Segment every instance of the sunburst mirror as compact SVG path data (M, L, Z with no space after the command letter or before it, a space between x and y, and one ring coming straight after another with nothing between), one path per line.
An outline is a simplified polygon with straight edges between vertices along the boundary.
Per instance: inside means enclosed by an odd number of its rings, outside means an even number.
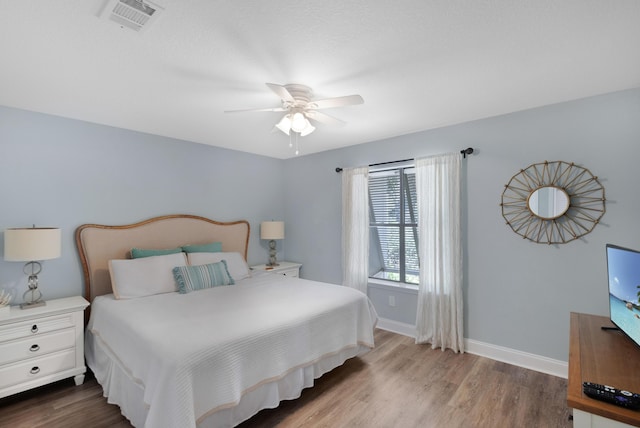
M504 189L501 202L502 215L515 233L536 243L557 244L567 243L591 232L605 213L605 195L604 188L598 180L588 169L562 161L544 162L533 164L514 175Z

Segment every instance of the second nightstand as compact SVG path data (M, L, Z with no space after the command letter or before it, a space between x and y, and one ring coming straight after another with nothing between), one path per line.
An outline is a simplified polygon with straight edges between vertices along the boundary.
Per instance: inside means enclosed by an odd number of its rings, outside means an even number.
M299 277L299 271L302 264L293 262L281 261L278 266L272 267L266 266L265 264L252 266L251 269L256 270L279 274L281 275L295 277Z

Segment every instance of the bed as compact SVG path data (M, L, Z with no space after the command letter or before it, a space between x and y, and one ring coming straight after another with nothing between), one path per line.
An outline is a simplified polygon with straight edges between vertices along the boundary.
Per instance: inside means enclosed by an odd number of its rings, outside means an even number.
M86 331L85 352L87 361L109 402L120 407L123 415L136 427L232 427L248 419L262 409L277 407L280 401L298 398L304 388L313 386L314 380L352 358L367 352L374 346L373 331L378 317L368 298L361 292L345 287L261 272L251 272L246 263L250 227L247 221L220 222L192 215L170 215L122 226L86 224L76 229L76 240L84 273L86 296L92 302ZM132 249L151 252L144 257L131 259ZM167 278L169 270L174 281L171 291ZM183 249L166 254L154 250Z

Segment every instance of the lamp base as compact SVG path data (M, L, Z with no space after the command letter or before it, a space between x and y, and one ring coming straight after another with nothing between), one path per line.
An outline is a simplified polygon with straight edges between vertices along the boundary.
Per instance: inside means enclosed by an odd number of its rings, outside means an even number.
M44 306L45 302L42 298L42 294L38 288L38 278L37 274L41 271L41 267L39 262L30 262L25 265L25 274L26 272L26 268L30 263L32 266L32 272L29 276L28 281L28 289L23 295L24 303L20 304L20 309L29 309ZM36 264L38 268L37 271L33 268Z
M46 302L42 300L34 302L28 302L20 304L20 308L23 309L28 309L45 306L46 304Z
M276 240L270 240L269 243L269 262L265 265L269 267L275 267L280 265L277 262Z

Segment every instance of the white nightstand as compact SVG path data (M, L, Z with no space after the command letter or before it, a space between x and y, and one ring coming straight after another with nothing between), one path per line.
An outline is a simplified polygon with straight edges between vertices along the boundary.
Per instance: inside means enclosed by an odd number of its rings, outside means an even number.
M83 297L76 297L48 300L45 306L29 309L21 309L17 306L11 306L8 317L0 318L0 398L73 376L77 386L83 384L86 370L84 355L84 310L89 304Z
M281 261L278 266L272 268L265 265L265 264L253 266L250 268L253 270L257 270L284 275L284 276L299 277L300 268L302 264L293 262Z

